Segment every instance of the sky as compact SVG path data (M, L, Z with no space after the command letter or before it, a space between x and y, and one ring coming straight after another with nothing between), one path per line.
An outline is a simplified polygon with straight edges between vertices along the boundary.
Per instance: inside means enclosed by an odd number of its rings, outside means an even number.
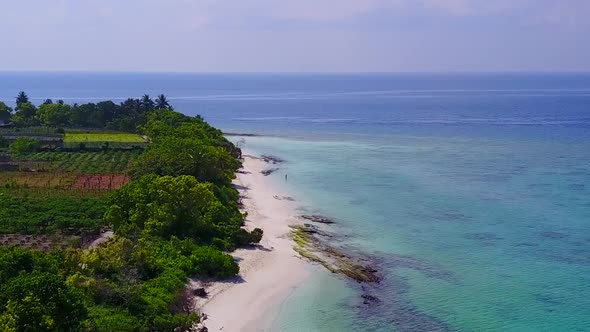
M401 72L478 71L590 71L590 0L17 0L0 1L0 71L166 71L189 72Z

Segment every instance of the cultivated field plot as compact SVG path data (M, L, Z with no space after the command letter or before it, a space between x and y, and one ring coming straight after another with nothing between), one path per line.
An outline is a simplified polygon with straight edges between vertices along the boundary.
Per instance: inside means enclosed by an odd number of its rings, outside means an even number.
M130 177L126 175L122 174L79 174L76 178L73 187L74 189L93 190L113 190L117 189L121 187L130 181Z
M50 171L100 174L105 173L125 173L129 165L142 152L131 150L110 150L102 152L43 152L30 154L20 159L24 162L29 162L33 161L43 164L44 168Z
M0 246L17 246L26 249L33 249L47 251L65 249L71 247L78 247L80 241L79 237L73 236L62 236L34 235L10 234L0 234Z
M136 134L128 133L117 133L95 132L66 132L65 135L64 142L66 143L107 142L134 143L146 143L145 139L141 136Z
M61 189L72 188L76 182L78 175L70 173L26 172L0 172L0 186L7 188L27 187L34 188L46 188Z
M105 224L104 217L106 200L104 195L86 195L78 190L60 190L36 188L29 188L21 190L6 189L2 188L0 200L0 234L66 234L70 235L89 234L98 234ZM85 192L90 194L95 193L87 190ZM71 193L78 193L76 196Z
M0 186L5 188L14 189L31 189L35 188L40 189L86 190L102 191L106 190L109 191L117 189L130 181L130 178L124 174L82 174L67 172L0 172Z

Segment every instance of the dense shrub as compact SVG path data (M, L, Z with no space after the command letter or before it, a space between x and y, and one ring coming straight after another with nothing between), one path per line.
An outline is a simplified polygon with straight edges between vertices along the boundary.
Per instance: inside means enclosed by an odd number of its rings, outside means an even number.
M75 288L66 285L65 281L58 271L60 270L60 259L58 255L11 247L9 248L0 248L0 331L76 331L86 316L86 309L83 303L82 294Z
M21 156L25 154L30 153L37 151L40 147L40 143L38 140L28 137L17 137L10 145L11 154L15 156Z
M215 238L232 240L234 245L245 245L255 241L246 241L246 231L240 228L243 224L243 217L237 209L223 205L215 195L212 183L199 183L193 176L164 176L148 175L128 184L117 191L110 197L105 217L108 222L113 225L117 234L136 238L140 236L155 236L165 239L175 236L183 239L190 238L201 244L212 244ZM247 239L256 240L258 236L254 236Z
M226 150L221 147L217 147L204 144L195 139L190 139L170 138L149 146L144 153L132 163L129 173L134 179L149 174L154 174L162 176L170 175L174 176L179 175L189 175L193 176L202 182L210 182L218 184L229 183L234 176L234 172L238 169L239 164Z

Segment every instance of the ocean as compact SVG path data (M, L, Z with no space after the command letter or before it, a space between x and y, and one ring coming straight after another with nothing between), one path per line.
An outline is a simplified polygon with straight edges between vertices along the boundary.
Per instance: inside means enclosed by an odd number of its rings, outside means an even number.
M0 100L12 104L18 91L25 90L36 104L46 98L61 99L69 103L165 94L180 113L199 115L226 132L261 135L243 138L244 148L255 153L276 155L288 161L274 176L302 205L302 213L317 213L336 219L336 223L325 228L334 235L342 248L372 258L384 278L378 285L361 285L314 266L309 281L292 292L277 312L271 331L590 331L590 74L559 73L335 74L191 74L71 73L1 73L0 78Z

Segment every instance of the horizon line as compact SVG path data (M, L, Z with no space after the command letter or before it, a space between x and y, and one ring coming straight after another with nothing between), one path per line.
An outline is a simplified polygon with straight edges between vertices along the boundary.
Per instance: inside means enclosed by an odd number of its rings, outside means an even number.
M414 74L590 74L590 69L586 70L484 70L479 71L473 70L426 71L319 71L315 72L309 71L244 71L227 72L217 71L164 71L156 70L152 71L128 70L102 70L98 71L94 70L0 70L0 74L176 74L199 75L379 75Z

